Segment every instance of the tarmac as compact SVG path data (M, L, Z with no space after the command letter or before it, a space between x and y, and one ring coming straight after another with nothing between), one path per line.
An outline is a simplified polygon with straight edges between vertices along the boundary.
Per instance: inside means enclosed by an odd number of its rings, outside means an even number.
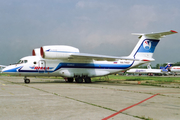
M84 83L81 84L77 83L67 83L61 79L39 78L30 77L31 83L26 85L24 82L23 77L12 77L0 76L0 120L63 120L108 120L139 120L143 119L150 120L180 120L180 88L159 87L155 86L149 86L134 84L111 83L101 82L95 82L86 84Z

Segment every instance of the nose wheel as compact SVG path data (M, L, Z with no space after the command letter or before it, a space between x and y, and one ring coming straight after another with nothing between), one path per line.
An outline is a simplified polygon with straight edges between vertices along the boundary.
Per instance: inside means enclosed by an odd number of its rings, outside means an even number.
M25 77L24 79L24 83L26 83L26 84L30 83L30 79L29 79Z

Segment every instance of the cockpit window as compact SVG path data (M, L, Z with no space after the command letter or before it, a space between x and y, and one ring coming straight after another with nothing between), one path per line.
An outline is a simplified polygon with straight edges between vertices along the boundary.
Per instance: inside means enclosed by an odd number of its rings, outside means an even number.
M19 60L17 64L21 64L23 61L21 59L20 62Z
M17 64L27 63L29 61L27 60L20 60Z

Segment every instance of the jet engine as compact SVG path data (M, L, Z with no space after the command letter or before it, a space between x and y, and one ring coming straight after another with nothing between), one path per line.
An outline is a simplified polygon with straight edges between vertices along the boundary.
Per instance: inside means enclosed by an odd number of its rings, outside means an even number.
M35 48L37 49L33 49L32 52L32 56L41 56L40 52L40 48Z
M52 45L50 46L42 46L40 49L40 54L42 58L51 59L65 59L69 58L72 53L79 53L79 49L71 46L59 45Z

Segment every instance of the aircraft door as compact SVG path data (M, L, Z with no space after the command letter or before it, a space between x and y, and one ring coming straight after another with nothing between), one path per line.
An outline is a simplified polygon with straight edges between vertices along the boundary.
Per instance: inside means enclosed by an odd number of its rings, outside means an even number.
M39 73L44 73L46 68L46 62L44 60L40 60L39 63Z

